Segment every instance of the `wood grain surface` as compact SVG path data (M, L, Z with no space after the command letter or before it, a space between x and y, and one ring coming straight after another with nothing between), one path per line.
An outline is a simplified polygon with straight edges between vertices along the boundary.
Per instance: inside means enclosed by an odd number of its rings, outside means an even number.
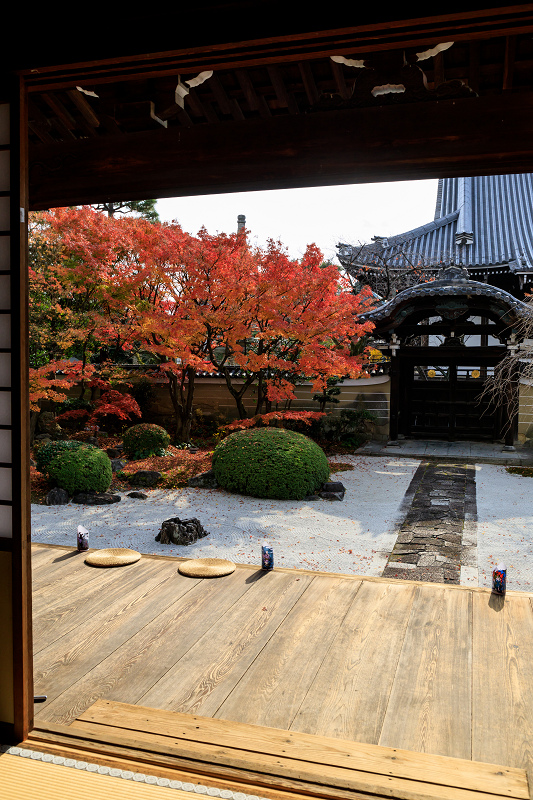
M485 591L404 581L386 581L282 569L267 573L241 565L232 575L210 581L180 576L174 559L146 558L128 568L98 571L85 566L70 550L37 545L35 568L36 692L48 694L48 702L36 706L37 720L45 724L71 724L119 736L129 712L97 721L85 715L93 704L106 703L153 708L155 713L174 713L183 732L171 734L187 764L194 756L194 747L211 748L210 735L200 741L207 723L194 731L184 721L203 717L214 723L232 723L232 739L216 744L232 754L227 770L237 769L234 750L247 749L239 724L280 730L285 750L293 736L325 737L329 741L392 749L531 770L533 746L533 611L531 594L509 592L502 601ZM273 758L271 737L263 744L264 765ZM143 748L152 733L136 722ZM475 790L473 784L457 783L457 791ZM348 768L337 752L337 768ZM290 769L284 780L294 788ZM312 772L306 771L310 782L319 778ZM339 776L338 793L346 792ZM313 752L309 763L321 760ZM481 791L491 793L489 783Z

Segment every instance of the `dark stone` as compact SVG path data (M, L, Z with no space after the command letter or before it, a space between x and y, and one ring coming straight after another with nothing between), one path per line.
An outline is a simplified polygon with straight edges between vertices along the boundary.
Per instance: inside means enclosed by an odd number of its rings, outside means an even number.
M208 471L200 474L193 477L189 479L188 486L198 488L214 489L218 488L218 483L213 468Z
M145 500L149 497L145 493L138 491L134 491L127 494L129 498Z
M324 483L322 487L322 491L339 492L345 492L345 487L342 482L338 481L333 481L335 482L330 482Z
M72 503L91 505L106 505L115 503L121 501L121 497L107 492L99 492L90 491L88 492L80 492L73 496Z
M321 491L319 496L323 499L334 501L342 501L344 498L344 493L337 492Z
M116 445L118 446L106 448L106 452L110 459L117 459L123 457L123 445Z
M34 439L43 443L46 443L52 441L52 437L48 434L44 433L45 434L39 434L35 435Z
M324 483L321 490L319 494L322 499L343 501L345 493L345 488L342 482L338 481Z
M190 453L196 453L200 450L199 449L198 447L193 445L189 445L188 449Z
M316 501L320 499L320 495L316 494L311 494L313 495L307 495L304 499L304 501Z
M94 446L98 446L98 442L97 437L93 436L88 436L86 440L86 443Z
M195 542L199 539L209 535L197 518L182 520L178 517L174 517L164 521L158 534L154 539L163 544L189 545Z
M69 503L69 497L68 492L64 489L59 487L55 487L49 491L46 497L46 504L50 506L51 505L63 505Z
M161 472L149 470L140 470L126 478L132 486L151 487L156 486L162 476Z
M115 472L123 470L126 464L127 463L123 460L119 458L113 458L109 460L111 460L112 472L115 473Z

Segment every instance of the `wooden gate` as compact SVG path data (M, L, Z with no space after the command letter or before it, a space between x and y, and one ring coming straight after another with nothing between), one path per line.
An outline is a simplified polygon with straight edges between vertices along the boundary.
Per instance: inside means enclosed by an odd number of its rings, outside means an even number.
M472 352L459 359L444 358L442 352L435 352L432 358L405 356L401 358L400 381L400 432L410 437L478 440L496 440L502 436L502 414L483 394L484 381L492 374L497 359L480 358L472 347Z

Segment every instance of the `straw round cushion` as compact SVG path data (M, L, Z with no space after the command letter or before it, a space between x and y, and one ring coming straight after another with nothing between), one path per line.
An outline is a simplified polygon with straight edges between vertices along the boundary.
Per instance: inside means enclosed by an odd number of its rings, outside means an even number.
M231 574L235 571L236 567L234 563L226 559L210 558L201 558L197 559L192 559L184 562L179 566L178 570L181 574L192 577L219 577Z
M88 554L85 559L85 563L92 566L107 567L115 567L128 565L136 562L141 559L141 554L134 550L122 548L110 548L95 551Z

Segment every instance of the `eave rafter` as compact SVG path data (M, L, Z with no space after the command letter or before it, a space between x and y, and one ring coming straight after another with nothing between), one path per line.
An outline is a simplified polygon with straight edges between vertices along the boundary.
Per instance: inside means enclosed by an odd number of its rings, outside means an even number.
M254 65L266 65L286 61L303 61L339 54L357 54L430 45L440 41L452 41L480 40L498 35L512 36L533 31L533 3L492 9L486 9L414 19L388 21L385 25L380 23L256 39L247 41L189 47L161 53L110 58L97 62L85 62L29 69L20 71L30 92L89 85L177 74L193 74L202 70L236 69Z

